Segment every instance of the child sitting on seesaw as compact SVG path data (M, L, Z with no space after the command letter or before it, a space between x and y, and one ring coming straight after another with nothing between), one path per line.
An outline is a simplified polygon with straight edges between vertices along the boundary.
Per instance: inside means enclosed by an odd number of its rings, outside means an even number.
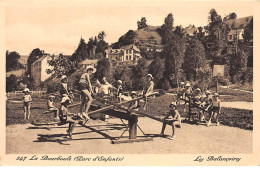
M176 102L172 102L169 106L170 110L168 114L164 117L162 129L160 135L160 136L164 136L164 132L168 121L169 122L170 122L172 126L172 136L168 139L172 140L176 137L175 134L175 128L176 126L180 128L181 126L181 120L180 115L177 109L177 105Z
M59 110L60 110L59 115L60 120L61 124L64 124L69 123L69 127L67 131L68 134L71 139L72 139L72 133L75 126L77 122L73 119L71 118L76 115L72 113L69 113L68 110L68 105L70 104L70 100L69 97L63 97L61 102L61 106Z
M128 112L131 112L133 110L138 111L138 109L140 106L140 101L138 100L134 100L136 101L133 101L130 103L128 108ZM132 99L138 98L137 97L137 93L134 91L132 91L130 95Z
M207 125L208 128L211 124L211 121L212 117L216 119L216 125L218 126L220 125L219 120L219 116L221 112L221 102L218 97L219 97L219 94L218 93L214 93L213 97L212 102L210 118Z
M23 96L24 108L24 119L30 119L30 105L32 101L31 95L29 94L30 92L31 91L27 88L26 87L23 91L23 92L25 95Z
M55 112L55 120L56 120L60 119L58 118L59 114L59 109L54 106L54 100L55 96L51 95L50 95L48 100L47 103L48 110L52 112Z

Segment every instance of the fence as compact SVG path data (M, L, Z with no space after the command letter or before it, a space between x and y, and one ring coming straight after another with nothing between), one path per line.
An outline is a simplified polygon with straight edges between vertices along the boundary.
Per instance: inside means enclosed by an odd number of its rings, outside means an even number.
M13 92L9 92L8 91L7 96L17 95L24 94L23 91L15 91ZM30 91L30 94L39 95L45 94L48 92L46 91L42 91L38 90L40 91Z

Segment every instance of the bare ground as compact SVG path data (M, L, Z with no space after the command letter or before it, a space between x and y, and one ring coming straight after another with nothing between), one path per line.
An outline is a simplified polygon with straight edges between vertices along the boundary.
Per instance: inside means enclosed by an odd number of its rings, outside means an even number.
M111 138L120 136L124 129L124 127L119 119L109 119L108 123L98 120L95 121L91 120L86 127L77 126L74 131L73 138L72 140L68 139L66 132L68 125L60 126L34 126L30 124L26 124L10 125L6 127L6 148L7 154L57 154L61 153L66 154L199 154L248 154L253 152L253 131L240 129L239 128L224 126L224 125L207 127L204 125L194 125L183 123L181 128L176 128L176 136L175 140L170 140L166 138L158 137L161 129L162 123L148 118L139 118L139 125L145 133L153 137L153 141L133 143L111 144ZM165 134L171 135L171 127L167 126ZM138 129L138 135L142 137L142 133ZM127 131L124 136L128 135Z

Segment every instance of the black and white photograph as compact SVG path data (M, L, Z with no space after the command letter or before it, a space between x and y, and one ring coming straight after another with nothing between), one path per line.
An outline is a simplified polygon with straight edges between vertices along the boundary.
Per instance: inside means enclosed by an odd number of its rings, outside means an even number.
M50 0L46 1L29 1L3 2L4 35L1 40L4 44L1 68L5 69L2 80L3 93L1 97L3 126L4 139L3 154L10 156L17 155L14 163L32 163L33 158L46 162L55 161L89 161L112 162L127 164L142 164L142 162L128 163L127 156L152 156L144 164L166 164L170 165L183 164L185 159L174 162L170 160L155 160L155 156L167 155L167 159L193 154L187 163L229 165L259 165L259 156L251 163L241 156L259 155L259 147L255 147L256 125L259 125L259 120L253 106L253 82L256 77L253 68L255 45L254 20L258 17L259 1L197 1L123 0L73 1ZM83 155L93 155L91 160Z

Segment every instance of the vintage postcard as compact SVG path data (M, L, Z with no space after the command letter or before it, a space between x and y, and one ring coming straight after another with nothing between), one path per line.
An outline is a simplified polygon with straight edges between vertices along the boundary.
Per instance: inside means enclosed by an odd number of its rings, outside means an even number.
M71 166L177 166L260 166L260 148L259 83L259 36L260 0L204 1L144 0L71 0L18 0L12 1L0 0L1 87L0 144L0 166L48 166Z

